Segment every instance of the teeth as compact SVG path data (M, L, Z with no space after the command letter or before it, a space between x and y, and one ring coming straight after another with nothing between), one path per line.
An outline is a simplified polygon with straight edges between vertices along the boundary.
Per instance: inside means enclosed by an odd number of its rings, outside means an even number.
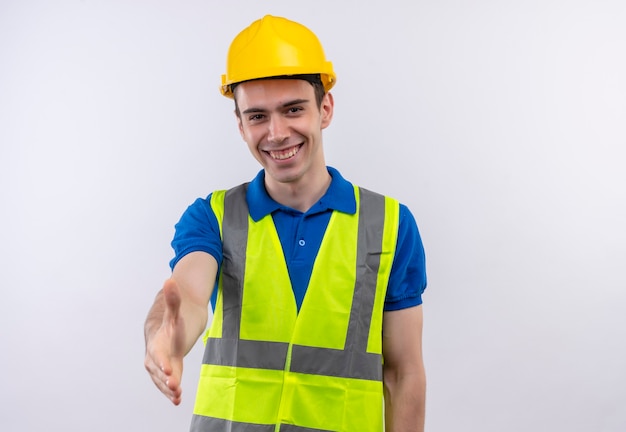
M296 154L297 154L299 150L299 146L296 146L289 149L281 151L269 151L270 156L274 159L279 160L284 160L292 157Z

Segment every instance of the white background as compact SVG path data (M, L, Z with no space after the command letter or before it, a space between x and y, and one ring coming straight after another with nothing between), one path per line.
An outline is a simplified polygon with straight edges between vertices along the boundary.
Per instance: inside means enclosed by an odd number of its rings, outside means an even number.
M195 197L251 179L259 169L236 131L232 102L217 93L228 45L241 29L268 12L305 23L319 35L338 75L335 119L325 134L327 161L355 183L397 197L413 209L427 250L429 286L425 294L424 353L428 371L427 431L434 432L467 431L493 432L626 431L626 154L626 2L619 0L437 1L266 1L0 0L0 235L2 287L0 302L0 431L180 431L188 429L202 349L199 343L186 362L183 404L174 408L156 389L143 369L143 321L155 294L169 274L173 225Z

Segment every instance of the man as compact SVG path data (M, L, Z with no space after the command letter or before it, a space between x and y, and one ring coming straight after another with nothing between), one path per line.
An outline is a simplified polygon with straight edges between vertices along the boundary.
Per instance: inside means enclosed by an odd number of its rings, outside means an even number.
M214 309L213 321L205 337L206 345L191 431L383 431L383 423L388 431L424 431L425 376L421 349L422 319L421 295L426 285L423 248L414 219L408 209L393 199L353 186L325 163L321 131L331 124L335 102L329 91L335 82L335 74L316 36L306 27L283 18L267 16L242 31L231 44L221 92L234 99L238 131L263 169L252 182L226 191L217 191L189 206L176 227L172 275L157 296L146 320L146 367L157 387L175 404L180 404L183 358L206 328L209 301Z

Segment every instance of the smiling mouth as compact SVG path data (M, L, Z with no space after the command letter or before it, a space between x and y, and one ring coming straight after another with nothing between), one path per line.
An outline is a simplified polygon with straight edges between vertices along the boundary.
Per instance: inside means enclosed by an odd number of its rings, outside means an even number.
M268 153L272 159L277 160L285 160L294 157L299 151L303 144L300 144L286 149L280 150L276 150L266 151L267 155Z

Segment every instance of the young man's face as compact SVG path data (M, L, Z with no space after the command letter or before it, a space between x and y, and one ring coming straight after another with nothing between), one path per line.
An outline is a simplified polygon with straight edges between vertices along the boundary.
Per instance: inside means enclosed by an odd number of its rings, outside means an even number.
M317 105L313 86L306 81L298 79L274 79L244 82L236 87L235 94L240 114L238 118L239 129L252 154L260 163L266 171L266 182L290 183L306 181L313 178L326 168L323 152L321 131L331 123L333 111L333 100L330 94L325 95L320 108Z

